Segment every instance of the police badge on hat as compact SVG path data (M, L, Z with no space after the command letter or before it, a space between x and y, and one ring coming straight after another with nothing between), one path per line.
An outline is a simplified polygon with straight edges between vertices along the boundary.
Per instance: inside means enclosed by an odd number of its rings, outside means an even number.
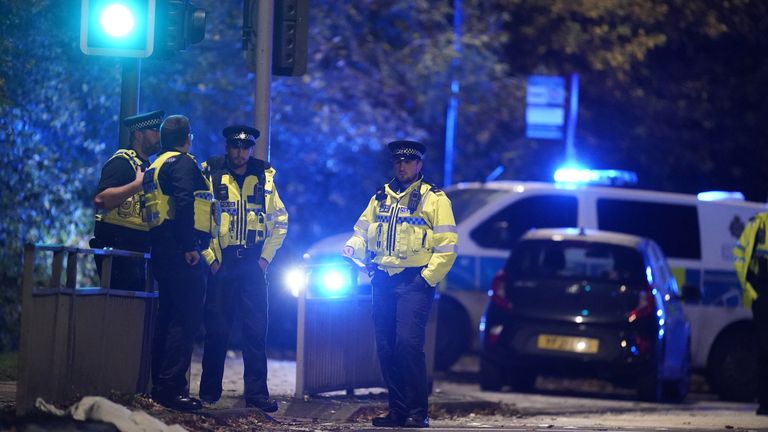
M226 139L227 146L243 148L248 148L254 146L260 134L259 130L252 127L240 125L232 125L234 126L229 126L223 129L222 133Z
M392 155L393 160L421 160L426 150L425 145L417 141L403 140L398 140L388 143L387 145Z
M147 129L159 130L164 116L164 111L160 110L139 114L125 118L122 122L130 132Z

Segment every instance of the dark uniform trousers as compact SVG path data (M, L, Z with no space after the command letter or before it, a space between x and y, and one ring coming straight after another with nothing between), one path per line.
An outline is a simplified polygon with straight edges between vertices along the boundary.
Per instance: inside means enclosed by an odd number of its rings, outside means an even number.
M435 292L435 289L427 284L420 274L423 267L408 268L390 277L385 271L377 270L372 279L373 292L372 299L373 316L377 349L383 377L388 390L390 412L400 417L412 416L418 418L426 417L428 412L428 388L424 348L426 327Z
M146 271L145 270L145 260L141 259L122 257L113 257L111 272L110 289L141 291L145 290ZM124 250L146 253L150 249L145 245L139 244L118 238L106 239L99 237L93 237L89 243L90 247L96 249L107 247ZM105 256L94 255L94 258L99 276L101 278L102 264Z
M151 262L153 274L158 283L159 291L159 310L155 326L152 357L152 379L153 383L152 396L156 398L171 398L181 395L187 396L189 391L186 373L190 366L194 340L202 322L203 306L208 266L202 257L196 265L192 266L185 261L183 252L153 246Z
M222 266L212 278L206 297L205 306L205 327L206 331L200 390L200 397L205 400L214 401L220 398L222 391L222 384L227 348L234 315L239 310L242 323L242 346L244 369L244 397L247 402L262 401L268 399L266 341L268 321L268 301L267 286L264 273L259 265L260 247L249 250L241 249L239 258L235 247L224 249Z

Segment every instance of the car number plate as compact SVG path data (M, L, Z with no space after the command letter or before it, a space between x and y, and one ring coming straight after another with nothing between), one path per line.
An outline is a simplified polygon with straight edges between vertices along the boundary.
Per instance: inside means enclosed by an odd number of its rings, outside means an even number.
M546 334L538 334L537 347L541 349L572 352L590 354L595 354L598 352L599 344L599 340L592 338L575 337Z

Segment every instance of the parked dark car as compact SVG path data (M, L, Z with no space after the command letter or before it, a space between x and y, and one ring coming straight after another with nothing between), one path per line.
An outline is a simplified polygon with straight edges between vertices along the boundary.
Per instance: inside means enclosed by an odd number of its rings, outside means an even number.
M618 233L569 228L531 230L516 243L503 269L496 276L489 291L490 299L480 325L482 349L479 381L483 390L498 390L506 383L519 392L533 389L537 375L603 378L621 386L635 386L641 400L680 402L687 396L690 374L690 326L683 312L677 284L658 245L650 239Z

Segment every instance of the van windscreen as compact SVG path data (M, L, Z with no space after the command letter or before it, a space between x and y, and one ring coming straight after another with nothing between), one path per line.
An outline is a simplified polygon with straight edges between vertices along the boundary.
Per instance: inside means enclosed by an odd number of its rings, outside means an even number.
M446 193L451 202L455 220L457 224L461 222L478 210L499 197L509 192L499 190L487 189L458 189Z

